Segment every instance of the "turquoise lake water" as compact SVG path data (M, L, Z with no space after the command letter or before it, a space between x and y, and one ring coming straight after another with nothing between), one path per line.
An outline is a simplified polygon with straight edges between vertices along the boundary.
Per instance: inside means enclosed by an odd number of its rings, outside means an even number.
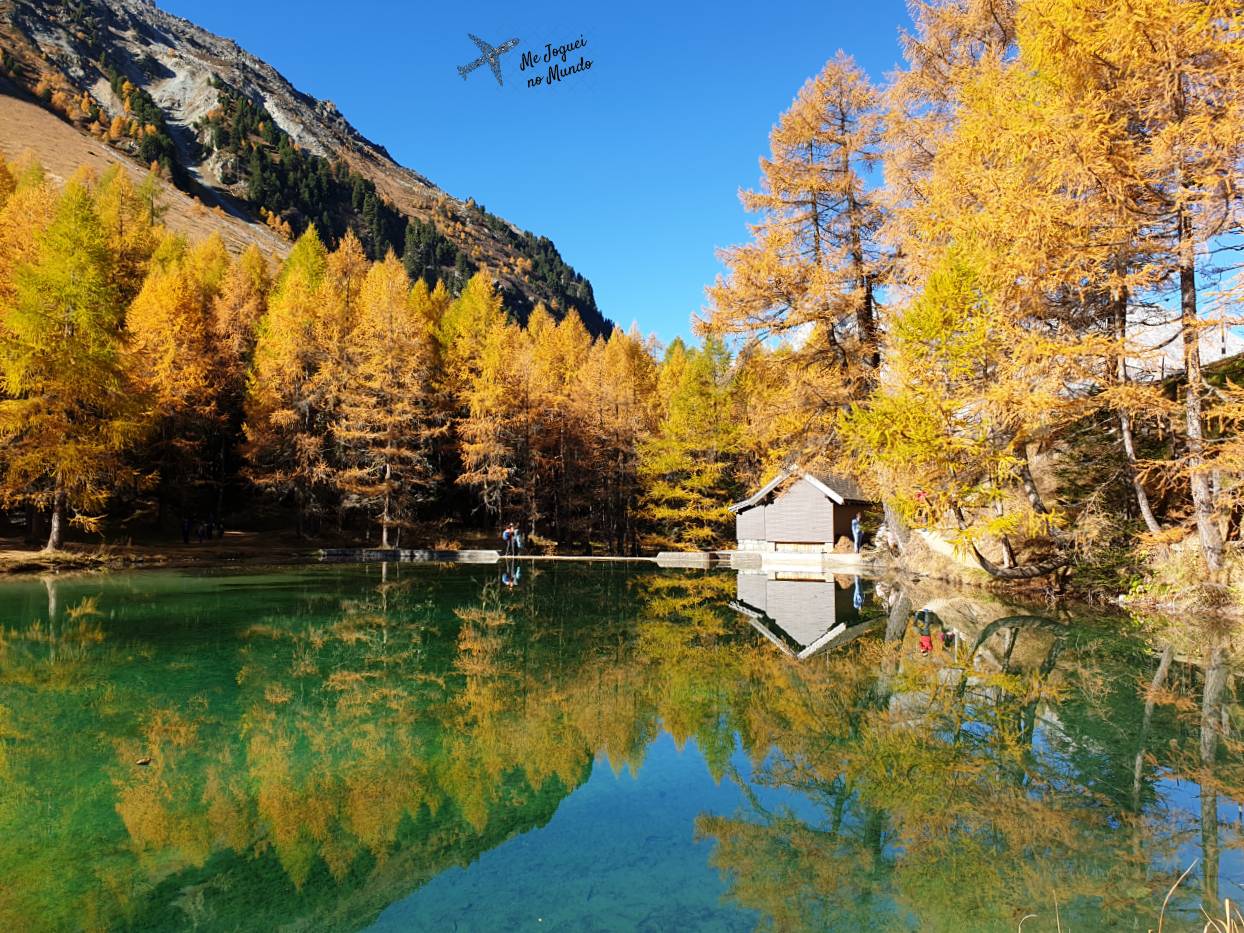
M1096 930L1155 929L1165 895L1183 869L1195 865L1170 899L1166 930L1200 930L1225 899L1244 900L1244 711L1229 634L1188 620L1178 629L1005 603L983 594L844 578L815 580L616 564L526 563L506 566L340 565L211 572L155 571L0 583L0 921L10 930L1016 930Z

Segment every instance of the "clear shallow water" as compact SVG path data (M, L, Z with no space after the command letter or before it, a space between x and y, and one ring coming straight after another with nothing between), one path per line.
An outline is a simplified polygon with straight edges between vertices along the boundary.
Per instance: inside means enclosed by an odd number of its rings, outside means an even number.
M149 572L0 584L0 922L12 929L706 929L1015 929L1053 929L1055 900L1064 929L1152 929L1167 888L1194 859L1198 864L1174 896L1167 929L1201 929L1200 908L1244 898L1240 814L1244 776L1236 666L1220 639L1205 634L1168 648L1118 621L1056 617L966 594L677 571L605 563L527 567L514 587L505 567L331 566L242 573ZM932 605L942 620L925 631L909 615Z

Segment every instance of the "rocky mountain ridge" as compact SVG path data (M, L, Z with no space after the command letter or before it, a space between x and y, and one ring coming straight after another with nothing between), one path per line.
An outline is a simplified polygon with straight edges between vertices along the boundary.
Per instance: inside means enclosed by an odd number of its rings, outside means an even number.
M159 162L176 185L225 212L293 236L313 222L330 242L351 228L374 256L393 248L414 275L443 279L454 289L477 267L495 276L511 308L521 319L541 301L558 317L575 307L592 333L606 333L611 325L598 311L590 283L566 264L550 241L523 230L467 200L453 198L417 172L397 164L384 148L360 134L331 102L302 93L270 65L241 48L235 41L217 36L144 0L82 0L54 4L33 0L0 0L0 70L10 83L0 91L25 93L82 131L85 143L104 142L144 162Z

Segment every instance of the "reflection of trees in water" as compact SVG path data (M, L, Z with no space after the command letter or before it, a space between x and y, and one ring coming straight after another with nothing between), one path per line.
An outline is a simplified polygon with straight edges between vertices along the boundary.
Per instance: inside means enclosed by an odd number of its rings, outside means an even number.
M395 875L403 889L385 893L382 903L450 865L466 863L515 832L544 824L562 797L588 777L594 749L608 747L627 760L636 761L649 736L634 729L633 710L619 716L610 707L623 671L604 676L588 662L612 651L620 634L606 616L582 631L567 632L573 620L541 603L499 592L493 580L484 584L476 601L450 611L444 603L420 605L391 580L383 592L384 612L371 599L350 603L330 627L282 628L255 634L273 641L255 654L267 667L246 673L242 688L251 692L245 715L247 772L258 787L254 804L260 830L294 883L310 887L316 869L324 864L339 885L378 875L391 857L418 869ZM608 605L608 586L592 594ZM283 694L274 698L273 683L284 684Z
M1219 778L1214 774L1220 738L1229 726L1223 702L1229 676L1225 643L1217 639L1209 646L1202 698L1199 745L1199 756L1202 769L1199 778L1201 808L1202 906L1211 917L1216 915L1220 905L1218 885L1220 849L1218 811Z
M143 644L128 644L120 655L103 640L103 629L70 629L63 600L55 627L40 622L1 642L0 736L19 736L12 781L0 793L0 830L6 838L40 839L26 851L0 855L16 894L0 897L0 919L43 917L48 926L73 926L77 917L97 916L100 924L168 922L170 904L207 926L255 926L263 918L317 917L316 926L349 926L451 865L464 865L514 833L545 823L561 799L588 776L596 750L605 750L616 767L636 766L655 731L656 716L643 702L633 664L632 603L625 574L546 573L538 591L502 592L488 582L474 594L439 595L427 577L385 571L375 587L326 600L300 596L294 611L258 618L210 659L195 651L174 660ZM65 707L78 707L91 727L67 757L62 745ZM64 846L50 847L43 816L50 808L64 818ZM220 682L205 690L199 662L218 668ZM26 694L13 722L3 715L19 688ZM59 799L34 812L29 803L50 798L39 787L55 786ZM87 711L103 702L113 715L95 722ZM83 844L99 850L97 858L82 859Z
M796 664L782 655L726 608L735 586L732 575L554 567L529 574L519 589L482 575L473 590L431 575L377 569L371 586L300 595L289 610L257 617L234 638L169 656L106 625L95 603L55 597L55 621L6 631L0 645L0 837L25 841L1 859L0 920L43 916L49 926L166 924L170 915L217 928L301 919L318 927L350 927L434 875L549 819L562 798L586 779L599 753L614 769L637 768L660 727L701 748L714 778L737 782L749 803L740 816L703 816L696 831L717 842L712 859L729 876L733 899L762 911L775 927L1004 926L1028 911L1049 911L1055 895L1082 929L1101 913L1150 910L1166 891L1176 847L1197 840L1207 859L1223 845L1214 820L1173 831L1155 810L1158 769L1197 776L1208 793L1238 796L1238 749L1222 727L1232 696L1224 655L1206 677L1173 659L1157 678L1158 657L1133 640L1103 638L1061 625L1015 621L924 658L905 627L914 601L890 591L884 632ZM816 819L779 802L794 793L815 805ZM965 661L978 640L988 664ZM67 726L81 741L62 748ZM740 742L751 768L737 765Z
M57 581L48 577L40 583L47 611L33 603L34 620L22 626L11 615L0 622L0 841L0 922L15 930L43 924L40 913L21 910L20 892L45 888L49 880L63 877L65 863L80 854L82 842L78 823L82 810L81 772L64 773L55 766L65 750L89 742L112 717L110 677L124 664L124 655L106 642L102 616L95 599L66 597ZM50 921L48 926L85 924L94 914L91 878L75 908L73 923ZM48 727L56 730L50 739L43 734Z
M1064 923L1083 929L1115 920L1152 919L1181 865L1175 853L1190 840L1182 817L1168 813L1154 786L1159 771L1188 772L1184 760L1200 734L1199 759L1208 768L1222 733L1221 701L1227 679L1225 653L1210 651L1199 714L1188 695L1168 697L1162 715L1154 715L1158 697L1135 680L1136 656L1152 657L1142 646L1038 617L1006 616L980 630L966 658L925 657L903 646L907 598L894 593L884 642L855 646L788 672L802 683L785 691L807 705L752 733L774 748L750 778L752 785L790 790L819 805L816 819L754 805L735 817L703 816L698 831L718 843L713 861L729 878L732 898L762 912L776 929L908 926L923 929L996 929L1015 923L1025 913L1051 914L1057 899ZM1202 774L1201 828L1206 908L1217 896L1217 804L1208 788L1222 786L1222 768L1215 783ZM994 666L973 668L971 657L992 640ZM1234 779L1228 791L1239 800L1244 782ZM1155 805L1140 813L1133 799ZM755 757L764 746L744 746Z

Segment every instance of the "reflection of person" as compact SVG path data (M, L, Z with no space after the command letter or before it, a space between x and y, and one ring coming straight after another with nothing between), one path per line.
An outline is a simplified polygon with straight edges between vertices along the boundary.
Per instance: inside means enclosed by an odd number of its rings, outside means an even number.
M503 584L508 588L513 588L517 586L521 579L521 567L512 563L508 563L506 570L503 571L501 578Z
M864 600L861 578L857 575L854 580L853 606L857 611L862 607Z
M922 609L915 612L915 618L919 635L919 646L921 654L928 655L932 648L932 640L930 629L929 611L926 609Z
M861 545L862 535L862 530L861 513L857 512L851 522L851 529L855 552L859 553Z
M914 613L920 635L920 649L922 654L927 654L931 651L933 643L931 625L938 625L941 629L941 641L944 646L950 646L954 640L954 634L937 615L934 611L924 608Z

